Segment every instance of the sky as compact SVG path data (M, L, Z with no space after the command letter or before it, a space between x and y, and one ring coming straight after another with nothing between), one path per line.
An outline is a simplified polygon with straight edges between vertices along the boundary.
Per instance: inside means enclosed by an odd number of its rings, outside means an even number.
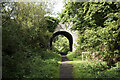
M63 10L64 3L63 5L62 0L58 0L57 4L55 6L54 11L59 12L61 12L62 8Z
M55 5L54 6L53 12L55 12L55 14L59 13L57 12L61 13L63 11L61 10L65 8L63 8L64 4L61 2L64 0L57 0ZM57 17L59 15L51 15L53 17Z
M50 0L45 0L49 2L56 3L52 6L54 6L53 10L53 14L51 15L49 15L50 16L54 17L58 17L57 13L61 13L63 11L61 10L65 8L63 7L64 5L63 0L52 0L48 1ZM41 0L40 1L38 0L38 2L43 1ZM7 5L6 10L8 7ZM45 16L48 16L48 13L47 15ZM18 0L14 0L16 1ZM20 1L21 1L22 0L20 0ZM48 4L48 6L49 6L49 5Z

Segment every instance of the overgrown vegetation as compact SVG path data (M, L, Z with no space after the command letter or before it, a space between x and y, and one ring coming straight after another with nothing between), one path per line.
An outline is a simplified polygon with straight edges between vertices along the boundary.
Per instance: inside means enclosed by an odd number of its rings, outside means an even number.
M115 58L119 59L118 58L120 55L120 23L120 12L119 14L120 8L120 2L68 2L67 4L66 2L65 8L62 14L61 15L61 21L63 21L63 23L68 22L66 23L73 22L73 25L71 29L76 30L78 30L80 35L79 37L78 44L79 45L75 52L74 51L75 55L82 55L82 52L89 52L89 56L93 56L93 55L98 58L106 61L109 62Z
M29 49L31 50L29 50L25 52L21 51L23 52L17 52L13 55L11 56L7 55L3 56L3 78L30 78L28 79L35 78L59 78L59 69L60 65L59 65L58 61L60 61L60 55L56 54L57 53L49 50L45 51L42 50L36 51Z
M69 23L73 22L73 26L72 26L71 30L77 31L79 32L78 43L78 47L77 47L75 52L68 52L69 50L69 45L68 41L65 37L61 36L56 37L53 42L54 49L53 50L49 50L49 40L51 35L52 37L52 32L54 32L54 30L59 22L60 21L56 18L45 15L52 12L47 8L47 3L41 2L43 3L35 3L29 2L31 3L17 2L2 2L2 10L1 8L2 16L2 40L3 70L3 78L58 78L59 76L59 65L58 61L60 61L60 57L59 52L62 52L66 54L68 53L68 58L72 60L82 60L84 61L77 64L74 64L74 77L77 78L115 78L119 78L120 68L120 63L119 65L120 57L120 2L66 2L65 4L65 8L61 14L60 15L61 19L60 19L62 23ZM83 54L86 53L88 54Z
M3 46L2 44L3 50L2 48L3 65L2 69L3 73L3 78L46 78L58 78L59 76L59 65L58 61L62 60L61 59L59 54L55 51L49 50L49 41L48 39L50 35L51 37L51 30L52 32L59 21L59 20L55 19L53 20L58 22L56 23L50 23L53 19L49 17L45 17L45 16L49 11L48 11L45 3L35 3L29 2L31 3L17 2L3 2L1 12L2 10L2 30L3 34L2 36L2 40ZM52 25L51 26L51 27L48 26Z
M106 66L107 63L106 62L102 62L98 61L97 62L91 61L87 62L89 61L73 61L72 63L74 66L74 72L73 73L75 80L78 80L78 78L95 78L93 79L98 78L98 79L101 78L103 80L105 79L106 80L106 78L113 78L111 79L115 78L113 79L118 80L120 79L119 73L120 74L119 70L120 72L120 63L116 63L117 66L110 69L104 69L108 66Z
M114 64L120 61L120 22L120 2L66 2L65 7L65 8L61 14L61 21L64 23L68 23L73 22L72 30L76 30L79 31L78 44L78 46L75 52L69 52L69 54L67 55L69 59L73 60L85 60L89 61L93 60L98 61L104 61L108 62L106 64L107 66L110 70L111 71L112 67L118 66ZM79 71L75 73L75 77L83 78L81 73L80 71L85 67L83 66L83 68L79 66L85 65L85 64L78 64L75 68L75 71ZM95 71L93 68L89 67L87 65L87 69L84 69L85 74L84 77L88 74L88 77L86 78L93 77L95 76L91 74L90 75L89 77L89 69L94 72ZM108 71L107 73L101 72L100 75L104 74L107 76L104 78L111 77L118 77L118 75L113 75ZM118 68L118 73L120 73L119 68L120 67L115 67ZM98 68L94 66L95 69L97 69ZM92 63L90 63L90 65L91 67ZM94 75L97 77L99 76ZM113 73L114 71L114 70L112 71ZM102 77L104 77L103 75ZM87 53L89 54L86 54ZM82 58L83 56L83 59ZM108 76L109 75L111 76Z

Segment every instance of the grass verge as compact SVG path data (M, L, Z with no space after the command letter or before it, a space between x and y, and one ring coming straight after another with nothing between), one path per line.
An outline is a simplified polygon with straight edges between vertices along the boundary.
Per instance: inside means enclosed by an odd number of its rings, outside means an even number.
M3 75L2 73L4 79L5 78L20 78L24 79L22 78L34 79L41 78L39 79L45 78L50 79L48 78L52 79L50 78L57 78L55 79L59 78L60 63L59 63L61 60L61 56L57 53L49 50L43 51L44 50L38 51L33 51L31 50L30 52L30 50L26 52L18 52L11 56L5 55L3 57L3 65L2 69Z
M69 63L73 64L74 68L73 69L73 75L75 79L76 80L78 80L78 78L97 78L97 79L101 78L103 80L106 78L114 78L114 80L117 79L115 80L120 80L120 62L116 63L116 67L112 67L111 69L105 69L104 66L106 66L106 62L101 62L87 61L72 61Z

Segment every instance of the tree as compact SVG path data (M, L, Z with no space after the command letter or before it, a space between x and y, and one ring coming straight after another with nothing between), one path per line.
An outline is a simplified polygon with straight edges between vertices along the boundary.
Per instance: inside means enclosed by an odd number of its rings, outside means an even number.
M65 4L65 8L61 14L61 21L65 23L66 22L73 22L72 30L78 30L80 35L78 43L79 45L78 50L76 50L76 52L89 51L90 51L92 55L92 53L96 53L96 57L100 55L105 58L109 60L110 61L109 59L111 59L120 55L120 46L119 41L120 41L119 37L120 33L119 30L120 32L119 22L120 24L120 12L119 14L120 8L120 2L67 2L69 3Z

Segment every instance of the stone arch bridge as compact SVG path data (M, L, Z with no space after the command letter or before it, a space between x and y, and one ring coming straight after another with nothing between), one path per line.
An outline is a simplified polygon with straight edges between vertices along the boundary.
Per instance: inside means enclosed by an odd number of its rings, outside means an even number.
M72 27L73 23L68 23L70 24L67 23L63 24L59 23L53 33L51 38L50 39L50 47L52 50L52 42L55 37L59 35L64 35L69 41L69 45L70 51L75 51L75 49L77 45L77 36L78 38L77 32L70 29Z

